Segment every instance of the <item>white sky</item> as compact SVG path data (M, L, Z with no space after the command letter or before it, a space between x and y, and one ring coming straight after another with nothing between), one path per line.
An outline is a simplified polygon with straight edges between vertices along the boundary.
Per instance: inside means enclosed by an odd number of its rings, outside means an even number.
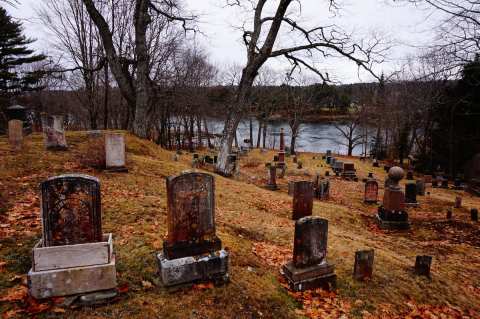
M338 14L334 17L326 8L327 0L301 0L302 6L301 15L296 11L297 20L308 26L329 25L334 23L353 35L357 39L361 40L370 35L373 30L397 44L389 51L388 61L381 65L376 66L375 70L378 74L396 69L409 54L414 54L427 45L432 43L434 36L431 28L436 24L440 17L427 10L405 5L400 5L392 0L339 0L342 7ZM200 30L205 34L196 36L196 41L210 53L212 62L220 66L228 66L234 64L244 65L246 59L245 48L241 41L242 32L236 28L246 21L251 17L240 10L224 6L227 0L184 0L187 8L200 16ZM42 50L49 47L48 37L35 15L34 7L41 6L43 0L20 0L21 4L15 8L7 7L8 11L15 17L23 20L27 35L38 39L35 47ZM358 69L354 63L344 59L330 59L326 61L317 59L316 66L328 72L331 77L344 83L348 83L373 80L371 76L363 72L358 73ZM270 62L269 66L281 70L287 68L290 64L280 57L278 60ZM286 36L277 41L278 47L291 42Z

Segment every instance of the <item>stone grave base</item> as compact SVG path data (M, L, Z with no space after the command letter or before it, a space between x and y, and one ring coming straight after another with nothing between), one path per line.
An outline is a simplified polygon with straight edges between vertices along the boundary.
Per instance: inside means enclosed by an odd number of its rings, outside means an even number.
M341 176L343 179L352 181L356 179L357 177L355 173L349 172L343 172L341 175Z
M51 298L52 297L67 296L111 289L116 288L117 284L116 278L115 257L113 256L110 263L99 265L40 271L34 271L31 269L28 274L28 283L30 295L37 299Z
M381 218L380 213L376 215L378 225L381 229L402 230L411 228L409 223L407 218L406 222L405 220L389 220L383 219Z
M75 295L106 290L116 288L117 284L116 279L115 256L113 252L113 243L112 234L104 234L102 242L60 246L44 247L41 239L33 249L32 258L32 268L28 274L28 285L30 294L35 298L40 299L54 297Z
M228 267L229 255L227 251L221 250L209 255L203 255L186 257L170 260L166 259L163 253L156 254L159 265L159 273L161 282L165 287L169 287L197 282L208 281L213 281L219 284L229 282Z
M336 288L336 275L334 270L335 266L325 262L318 265L311 266L304 268L299 268L295 267L292 261L290 261L282 267L282 273L286 279L291 289L297 292L302 291L319 288L330 290Z

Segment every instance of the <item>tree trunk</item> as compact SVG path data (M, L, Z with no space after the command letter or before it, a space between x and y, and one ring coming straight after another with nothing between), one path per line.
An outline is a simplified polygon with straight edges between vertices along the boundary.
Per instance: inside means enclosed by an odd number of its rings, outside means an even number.
M258 129L258 133L257 138L256 148L260 148L261 139L261 135L262 131L263 121L259 120L258 121L258 125L259 125Z
M268 125L266 121L264 122L263 123L263 139L262 144L263 142L262 146L264 150L266 147L266 143L267 129L267 125Z
M109 111L108 113L109 93L109 72L108 63L105 64L104 75L104 82L105 87L104 96L104 130L108 129Z
M233 142L236 137L236 130L241 118L238 114L232 118L228 118L225 125L220 144L220 149L217 162L217 165L215 169L217 173L227 176L231 174L228 170L228 157L231 152Z
M250 144L250 148L253 148L253 122L252 117L250 117L249 122L250 143L248 144Z

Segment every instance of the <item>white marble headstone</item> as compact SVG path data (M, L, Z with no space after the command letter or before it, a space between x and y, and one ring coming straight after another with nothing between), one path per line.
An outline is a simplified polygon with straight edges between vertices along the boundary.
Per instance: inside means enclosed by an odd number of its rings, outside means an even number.
M115 168L124 168L126 164L125 153L125 139L123 134L115 133L105 133L105 142L106 164L106 169Z
M21 150L23 141L23 122L19 120L10 120L8 123L8 139L11 146L15 151L17 151Z

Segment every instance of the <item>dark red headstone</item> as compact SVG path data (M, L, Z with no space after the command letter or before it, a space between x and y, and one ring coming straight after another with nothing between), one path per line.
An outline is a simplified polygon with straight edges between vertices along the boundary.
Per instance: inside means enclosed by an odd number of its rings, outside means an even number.
M295 220L308 216L312 216L313 202L313 198L314 194L313 183L308 181L300 181L298 182L294 182L293 191L293 212L292 219Z
M215 203L214 190L215 188L214 177L208 174L200 173L189 173L174 177L168 177L167 182L168 210L167 216L168 230L168 234L167 238L164 242L164 253L167 259L172 259L208 253L221 249L221 243L215 233Z
M43 245L46 247L90 243L102 241L101 210L101 202L100 183L97 178L85 175L73 175L63 175L51 178L41 183L43 232Z
M306 267L319 264L326 260L327 250L328 228L328 221L317 217L306 217L297 221L295 225L294 243L293 260L295 267L300 268Z

